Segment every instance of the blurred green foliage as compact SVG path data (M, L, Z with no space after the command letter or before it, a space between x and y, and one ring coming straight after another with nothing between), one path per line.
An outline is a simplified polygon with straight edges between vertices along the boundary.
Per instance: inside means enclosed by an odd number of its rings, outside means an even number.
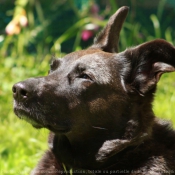
M0 139L1 137L0 151L1 155L0 160L0 174L14 175L19 174L26 175L36 163L43 153L43 150L47 147L46 143L48 131L44 130L39 131L34 129L28 124L23 121L19 121L13 113L12 107L13 103L11 88L14 83L32 76L46 75L49 68L49 62L52 54L61 57L70 52L88 47L93 40L93 36L105 25L109 16L117 10L120 6L125 5L130 6L130 12L121 32L120 41L120 51L128 47L137 45L156 38L163 38L175 45L175 32L173 29L175 26L174 20L175 16L175 4L173 0L159 0L151 1L133 0L129 1L125 0L87 0L65 0L61 1L55 0L47 1L49 0L16 0L14 4L12 0L1 0L0 5L0 72L0 106L1 116ZM158 90L154 106L155 113L159 116L165 118L175 120L171 117L175 116L175 112L173 109L175 102L174 88L175 84L174 80L175 74L171 73L163 76L158 86ZM28 26L23 26L18 24L16 30L19 34L9 35L5 34L5 27L13 20L19 20L20 11L24 11L28 21ZM83 34L90 38L83 40Z

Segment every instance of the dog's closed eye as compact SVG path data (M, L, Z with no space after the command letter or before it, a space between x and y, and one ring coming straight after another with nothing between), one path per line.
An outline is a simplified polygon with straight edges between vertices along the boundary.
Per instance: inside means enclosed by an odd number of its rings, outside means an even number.
M89 80L87 79L92 80L90 76L84 73L83 73L78 77L84 79L85 79Z

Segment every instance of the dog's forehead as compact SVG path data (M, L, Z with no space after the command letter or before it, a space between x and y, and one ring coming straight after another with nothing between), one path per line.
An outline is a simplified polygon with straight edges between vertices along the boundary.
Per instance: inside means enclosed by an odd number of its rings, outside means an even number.
M83 50L71 53L67 55L63 58L64 62L66 63L66 62L70 64L77 64L82 62L82 63L90 65L92 64L95 65L95 63L99 64L103 64L107 62L112 56L112 54L110 53L104 52L100 50L94 49L89 49L87 50Z
M76 60L76 63L74 64L83 65L87 67L92 67L94 68L98 66L104 66L106 65L107 67L107 64L109 60L109 59L106 58L105 55L104 55L100 53L94 53L86 55L85 55Z
M63 62L62 67L64 67L68 68L63 70L67 72L68 75L70 72L74 72L78 68L85 70L92 73L95 77L97 82L104 84L106 84L110 82L111 80L111 70L109 64L110 64L110 60L112 60L113 54L93 49L95 50L88 50L75 52L67 55L63 58Z

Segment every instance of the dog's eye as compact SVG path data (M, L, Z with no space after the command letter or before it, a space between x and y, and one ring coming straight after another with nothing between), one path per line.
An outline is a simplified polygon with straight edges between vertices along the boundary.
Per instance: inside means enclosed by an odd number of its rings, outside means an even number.
M79 78L86 79L92 80L91 79L88 75L83 73L83 74L80 75Z

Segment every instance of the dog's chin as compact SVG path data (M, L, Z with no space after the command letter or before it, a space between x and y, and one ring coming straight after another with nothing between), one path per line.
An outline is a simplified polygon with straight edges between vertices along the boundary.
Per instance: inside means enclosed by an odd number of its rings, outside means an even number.
M31 124L34 128L39 129L43 128L45 127L40 124L34 121L29 119L28 117L24 116L22 117L18 117L20 118Z
M22 105L18 104L15 100L14 102L14 112L20 119L24 120L29 123L34 127L38 129L42 128L43 126L34 120L32 118L30 110L29 110Z
M20 119L24 120L29 123L35 128L38 129L45 128L55 133L66 133L70 131L71 130L67 127L63 126L58 126L50 124L43 120L45 119L42 118L46 118L45 117L35 120L36 117L37 119L37 114L36 116L32 116L30 110L19 105L16 105L15 103L14 108L14 112Z
M43 128L43 126L35 121L31 119L31 117L27 115L26 116L26 112L21 110L17 110L19 109L14 108L14 112L18 117L19 118L26 121L26 122L31 124L34 128L39 129Z

